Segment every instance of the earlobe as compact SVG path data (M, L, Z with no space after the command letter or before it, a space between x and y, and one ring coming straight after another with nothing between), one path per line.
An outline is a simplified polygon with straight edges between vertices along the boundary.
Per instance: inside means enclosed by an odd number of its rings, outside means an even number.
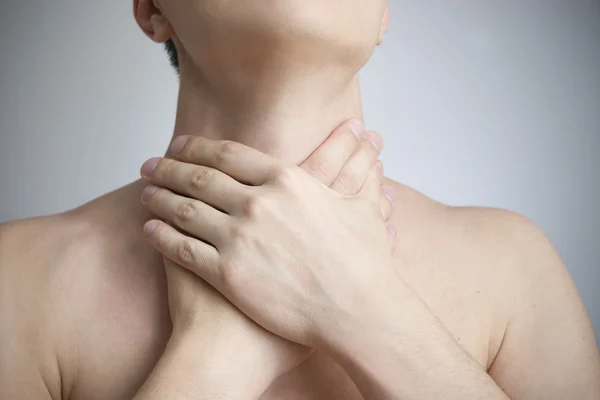
M137 22L146 35L156 42L163 43L172 38L174 32L169 22L162 13L155 0L134 0L134 15Z
M383 44L385 36L389 28L390 24L390 16L389 7L386 7L386 8L382 22L378 40L377 45L379 45Z

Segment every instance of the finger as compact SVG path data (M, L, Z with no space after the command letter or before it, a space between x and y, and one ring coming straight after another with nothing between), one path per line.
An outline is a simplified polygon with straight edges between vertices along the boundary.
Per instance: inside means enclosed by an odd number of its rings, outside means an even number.
M373 142L367 137L377 135L375 132L367 132L366 137L362 139L357 150L343 167L335 180L330 187L337 192L344 195L353 195L358 193L362 187L382 148L377 148Z
M380 208L383 218L387 221L390 217L392 214L394 207L395 203L393 199L389 197L389 194L384 193L384 188L382 188L382 191L380 195Z
M155 158L147 161L142 167L142 176L147 180L157 186L165 187L176 193L199 200L232 215L238 213L243 204L247 187L224 173L216 169L165 158Z
M358 196L362 196L371 200L376 204L380 203L381 188L381 184L383 176L383 164L378 159L375 163L371 169L361 189L358 193Z
M156 250L175 263L186 268L200 277L210 284L216 282L219 274L219 256L218 252L214 247L195 239L186 236L164 222L156 220L151 220L144 225L144 234L149 242Z
M189 163L214 168L230 176L241 183L257 186L261 185L272 177L273 169L280 164L277 160L257 150L243 144L231 141L213 140L198 136L180 136L173 141L170 147L170 153L178 160Z
M386 226L387 226L388 234L388 241L389 245L393 248L395 247L397 234L397 229L393 222L388 222Z
M217 248L223 245L227 239L227 228L230 222L230 217L218 210L200 201L180 196L166 189L153 186L149 186L144 191L142 195L142 203L153 213L180 229L201 240L211 244Z
M364 127L361 121L357 119L352 119L345 122L336 129L321 146L314 151L299 167L303 169L322 183L329 187L335 180L342 168L355 152L359 144L359 140L364 134Z

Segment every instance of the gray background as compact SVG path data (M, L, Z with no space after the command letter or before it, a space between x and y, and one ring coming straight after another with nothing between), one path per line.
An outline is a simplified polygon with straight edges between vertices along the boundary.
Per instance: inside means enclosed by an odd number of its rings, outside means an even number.
M587 0L437 1L391 1L392 27L384 47L378 50L363 74L365 108L368 127L381 131L388 145L383 157L388 175L438 200L455 205L486 205L516 210L536 222L549 236L564 259L580 291L600 338L600 177L600 1ZM131 0L80 1L76 0L22 0L1 2L0 32L0 221L67 210L137 178L140 164L149 157L162 154L172 134L178 82L161 48L144 37L133 20Z

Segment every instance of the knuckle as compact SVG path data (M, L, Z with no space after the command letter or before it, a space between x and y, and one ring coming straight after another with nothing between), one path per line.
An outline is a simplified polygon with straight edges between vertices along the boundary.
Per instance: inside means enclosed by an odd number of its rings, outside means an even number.
M186 141L178 157L187 160L193 159L195 152L198 147L199 143L199 139L201 139L201 137L195 136L190 136Z
M170 249L171 247L168 242L166 233L164 231L162 226L160 226L150 235L150 239L158 248L163 249Z
M183 148L183 153L189 154L193 154L195 150L202 147L204 143L205 138L201 136L199 136L191 135L187 140Z
M198 211L197 207L194 203L190 201L186 201L179 205L176 212L176 217L179 221L186 222L192 220L196 216Z
M266 196L262 195L256 195L252 196L248 196L244 203L244 211L245 215L251 218L255 218L264 215L268 208L268 200Z
M182 154L182 158L192 163L196 163L204 159L203 155L206 143L206 138L199 136L192 136L186 143L183 150Z
M220 270L220 285L224 292L228 292L230 293L235 292L237 288L244 284L243 269L239 267L239 263L230 257L230 258L221 261Z
M365 140L364 138L360 147L360 151L364 152L368 157L369 160L374 160L378 158L379 152L377 148L367 139L365 137Z
M230 234L232 238L237 239L245 237L246 233L245 229L242 224L232 224L231 228L230 229Z
M278 184L285 187L293 187L294 175L295 170L290 167L282 165L279 165L274 168L273 173L273 180Z
M217 151L216 157L217 159L217 163L222 164L227 162L237 154L240 150L240 144L232 141L224 141L219 147Z
M242 223L233 224L230 229L230 234L232 253L234 254L245 253L248 248L252 246L253 238L252 230L248 222L240 222Z
M251 234L250 230L248 227L248 223L243 222L241 223L231 225L231 236L232 242L234 246L238 246L242 245L242 248L246 246L250 240Z
M171 172L174 164L174 161L170 159L164 158L162 158L156 167L154 172L153 174L155 178L160 180L170 175Z
M333 167L330 161L326 160L318 160L314 165L312 169L312 175L319 180L322 181L328 180L334 174Z
M199 258L195 249L190 240L183 240L178 246L176 250L176 255L178 263L184 265L195 265Z
M357 194L360 190L361 184L357 181L357 177L351 171L347 171L343 170L339 175L337 179L336 184L338 191L343 194L349 195L353 195Z
M212 180L214 176L214 171L206 168L198 168L193 174L191 178L191 182L190 182L192 189L202 189L206 187Z
M261 206L259 205L260 201L257 196L249 196L244 202L243 210L245 215L249 216L253 216L257 214L257 209Z

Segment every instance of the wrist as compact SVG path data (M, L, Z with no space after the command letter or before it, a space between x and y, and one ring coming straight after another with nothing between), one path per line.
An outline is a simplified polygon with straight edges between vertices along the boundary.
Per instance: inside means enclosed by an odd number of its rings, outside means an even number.
M377 289L372 288L363 295L356 296L353 300L346 302L326 313L317 321L314 336L315 347L333 353L343 352L348 347L355 347L365 343L368 337L397 329L399 321L400 311L404 312L403 307L410 295L409 290L402 280L393 278Z
M257 353L256 349L251 346L245 346L233 337L218 332L202 330L188 330L184 332L174 332L165 351L165 355L177 360L178 368L185 371L186 380L202 386L202 393L208 398L213 398L207 394L212 392L220 398L228 399L249 398L259 398L277 377L277 371Z

